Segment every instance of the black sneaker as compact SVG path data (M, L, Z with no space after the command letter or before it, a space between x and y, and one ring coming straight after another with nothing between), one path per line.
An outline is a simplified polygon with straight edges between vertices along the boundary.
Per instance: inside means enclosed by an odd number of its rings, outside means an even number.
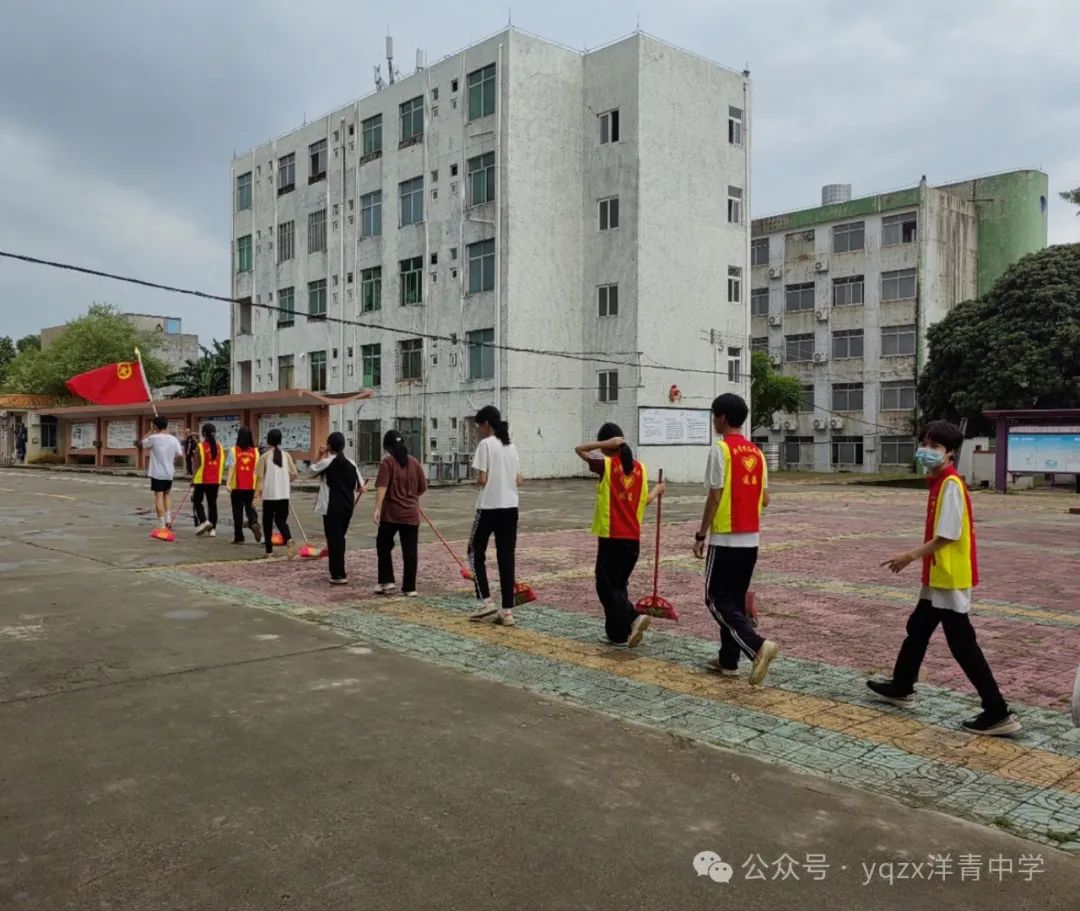
M992 713L984 711L975 718L962 722L962 728L970 733L988 736L1004 736L1019 732L1021 728L1021 724L1016 716L1006 710L1004 713L1000 712Z
M904 688L890 680L867 680L867 687L884 700L898 706L909 707L914 701L914 689Z

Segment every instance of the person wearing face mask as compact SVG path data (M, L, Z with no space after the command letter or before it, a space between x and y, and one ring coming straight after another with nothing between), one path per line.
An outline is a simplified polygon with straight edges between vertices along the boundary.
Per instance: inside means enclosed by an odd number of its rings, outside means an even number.
M922 586L917 604L907 623L907 635L899 651L891 680L867 680L868 687L880 697L896 705L909 706L914 700L914 687L929 641L939 623L943 628L950 651L980 696L983 711L975 718L961 723L964 731L995 737L1019 732L1021 723L1010 711L979 645L969 616L972 590L979 580L975 530L970 495L954 463L964 437L958 426L940 419L927 424L915 460L925 468L930 485L924 541L920 547L893 557L882 564L896 574L918 559L923 563Z

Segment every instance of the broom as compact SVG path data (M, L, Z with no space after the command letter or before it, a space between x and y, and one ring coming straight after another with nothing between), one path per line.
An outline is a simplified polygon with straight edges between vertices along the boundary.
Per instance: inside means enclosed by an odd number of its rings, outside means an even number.
M310 559L318 559L324 557L328 557L328 548L325 547L320 549L311 544L299 519L298 510L293 515L305 543L299 547L298 554L301 558Z
M175 542L176 538L176 533L172 530L171 526L163 527L157 527L151 531L150 536L153 539L168 542ZM193 487L189 486L185 492L177 508L173 513L172 518L174 522L179 516Z
M660 544L662 505L663 493L657 500L656 532L653 580L653 594L640 599L635 606L636 613L669 619L678 620L678 615L673 605L667 600L658 595L658 577L660 561ZM663 483L663 471L661 468L658 474L658 483Z

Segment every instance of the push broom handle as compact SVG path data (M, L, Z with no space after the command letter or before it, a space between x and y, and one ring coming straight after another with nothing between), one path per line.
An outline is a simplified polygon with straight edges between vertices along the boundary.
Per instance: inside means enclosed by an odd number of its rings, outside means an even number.
M466 569L465 565L461 561L454 552L449 544L425 512L421 508L420 513L423 518L454 560L462 570Z
M656 536L655 543L654 574L654 584L653 597L656 598L658 594L658 578L659 566L662 505L663 493L657 499ZM658 484L663 484L663 469L661 468L658 473Z

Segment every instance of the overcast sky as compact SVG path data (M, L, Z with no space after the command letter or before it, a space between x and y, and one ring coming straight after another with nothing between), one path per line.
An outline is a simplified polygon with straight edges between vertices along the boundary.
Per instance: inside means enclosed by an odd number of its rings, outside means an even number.
M230 157L370 91L388 27L405 75L421 46L433 61L500 29L508 20L508 4L483 0L454 4L424 0L379 4L364 0L331 0L309 5L290 0L187 0L178 4L145 0L29 0L7 4L0 36L0 249L228 294ZM759 0L753 3L710 0L604 0L600 2L518 0L511 11L514 25L573 47L598 46L640 27L649 33L735 68L750 67L754 83L753 215L762 215L816 204L822 183L851 182L857 195L914 184L924 172L932 184L1020 167L1041 167L1050 175L1050 243L1080 242L1080 218L1056 193L1080 184L1080 3L1075 0L917 0L889 5L855 0ZM126 310L177 315L206 342L228 334L227 306L0 260L0 335L20 336L76 316L93 300L115 302Z

